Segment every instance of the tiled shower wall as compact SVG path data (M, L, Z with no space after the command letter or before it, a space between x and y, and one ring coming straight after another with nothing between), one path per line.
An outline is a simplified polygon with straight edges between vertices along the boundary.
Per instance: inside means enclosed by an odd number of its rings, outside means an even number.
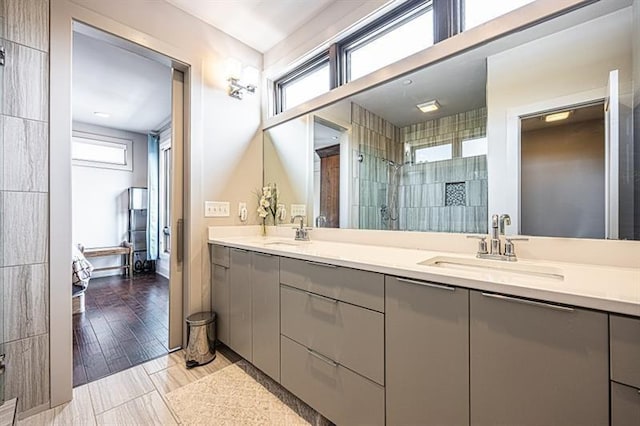
M6 400L18 396L18 411L25 411L49 403L49 350L48 207L48 167L49 39L49 0L0 0L0 43L6 50L6 65L0 68L0 275L0 288L3 307L2 331L6 356L5 391Z
M351 109L352 139L356 142L353 155L354 161L353 169L354 173L353 186L352 223L361 229L390 229L387 221L383 221L380 211L382 205L388 205L389 164L388 160L400 163L403 157L403 147L400 141L400 129L396 126L371 112L352 102ZM362 161L357 160L361 154Z
M402 143L414 147L434 146L448 143L452 144L453 159L435 162L422 163L404 167L399 190L399 228L403 230L449 232L486 233L488 225L487 210L487 168L486 155L462 158L462 140L486 137L486 107L434 120L415 124L401 128Z

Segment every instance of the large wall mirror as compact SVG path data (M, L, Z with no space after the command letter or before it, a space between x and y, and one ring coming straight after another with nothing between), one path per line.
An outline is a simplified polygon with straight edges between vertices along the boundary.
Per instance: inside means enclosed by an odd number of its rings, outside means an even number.
M307 221L315 226L368 229L442 232L487 233L490 215L506 213L512 217L512 226L508 233L558 237L640 239L640 57L640 0L603 0L483 45L305 115L270 128L264 131L264 183L278 183L281 203L306 205Z

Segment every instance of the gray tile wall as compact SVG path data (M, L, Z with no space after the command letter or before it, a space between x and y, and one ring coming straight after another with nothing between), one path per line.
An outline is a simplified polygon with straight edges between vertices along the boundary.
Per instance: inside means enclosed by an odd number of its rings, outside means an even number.
M422 163L405 167L399 189L399 228L403 230L443 232L486 233L488 224L487 211L487 170L486 155L464 158L455 158L450 160L428 163ZM464 199L464 205L447 206L445 194L446 183L464 182L466 191Z
M462 141L486 136L486 107L434 120L414 124L400 128L356 104L352 103L352 135L359 148L354 153L354 199L352 207L352 217L356 226L362 229L394 229L418 231L487 233L487 173L486 156L462 158ZM405 165L398 169L388 165L387 159L401 165L404 161L405 150L409 151L417 147L433 146L450 142L453 146L453 159L439 162ZM459 205L447 205L445 193L447 183L464 183L464 202ZM382 206L387 206L386 217L381 212ZM357 162L358 154L362 154L362 162Z
M48 132L49 74L49 0L0 0L0 44L6 48L6 65L0 68L0 285L2 307L1 330L6 355L5 398L18 397L18 411L25 411L49 402L49 346L48 209L48 175L49 140Z
M390 173L393 169L388 164L388 160L400 163L403 157L403 147L400 141L400 129L396 126L380 117L356 104L352 103L351 119L352 123L352 137L358 147L353 156L355 162L354 166L353 193L357 194L354 198L352 206L352 217L358 219L353 221L362 229L392 229L395 225L394 221L384 220L380 210L383 205L389 205L389 183L395 177ZM362 155L362 162L357 161L358 155Z
M453 143L453 159L438 162L422 163L404 167L400 187L399 228L405 230L444 232L486 233L488 225L487 208L487 169L486 156L461 158L463 140L486 137L486 107L434 120L415 124L401 128L402 142L409 147L433 146L446 143ZM447 184L465 182L464 205L447 205L445 194Z

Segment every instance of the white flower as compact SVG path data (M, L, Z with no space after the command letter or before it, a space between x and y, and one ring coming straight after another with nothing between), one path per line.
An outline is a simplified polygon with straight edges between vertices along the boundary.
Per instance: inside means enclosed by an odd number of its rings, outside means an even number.
M268 214L267 210L265 210L261 205L257 210L258 213L261 218L265 218Z
M272 192L270 187L264 187L263 190L263 198L270 199L272 196Z
M263 208L268 208L270 206L270 202L264 197L260 199L260 206Z

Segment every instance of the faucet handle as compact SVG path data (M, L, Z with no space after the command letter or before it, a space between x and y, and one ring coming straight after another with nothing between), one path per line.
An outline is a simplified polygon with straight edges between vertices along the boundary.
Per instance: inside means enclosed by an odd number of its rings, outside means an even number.
M478 239L478 250L477 255L483 254L487 254L488 253L486 240L487 236L475 235L467 235L467 238L472 239Z
M522 237L506 237L505 239L504 254L507 258L509 260L515 261L517 259L515 251L515 246L512 241L528 241L529 239L530 238Z

